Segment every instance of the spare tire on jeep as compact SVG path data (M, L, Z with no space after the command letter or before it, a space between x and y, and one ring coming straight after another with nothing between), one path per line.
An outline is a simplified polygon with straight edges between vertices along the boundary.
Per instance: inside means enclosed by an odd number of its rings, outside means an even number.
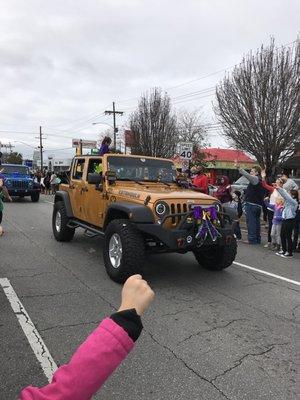
M235 259L237 252L237 243L235 237L232 237L232 240L228 243L222 246L202 247L193 251L196 259L201 266L206 269L211 270L215 270L215 271L224 269L228 267L232 264Z
M117 219L110 222L106 229L103 252L103 256L106 270L111 279L119 283L125 282L127 278L134 274L139 273L145 257L145 244L142 236L134 225L125 219Z

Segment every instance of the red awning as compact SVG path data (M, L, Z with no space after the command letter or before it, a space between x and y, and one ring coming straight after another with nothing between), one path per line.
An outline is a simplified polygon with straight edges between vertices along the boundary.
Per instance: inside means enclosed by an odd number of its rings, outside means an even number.
M214 148L207 148L201 150L206 154L205 161L212 161L216 160L221 161L233 162L238 161L236 162L252 163L256 163L256 161L249 156L243 152L239 150L228 149Z

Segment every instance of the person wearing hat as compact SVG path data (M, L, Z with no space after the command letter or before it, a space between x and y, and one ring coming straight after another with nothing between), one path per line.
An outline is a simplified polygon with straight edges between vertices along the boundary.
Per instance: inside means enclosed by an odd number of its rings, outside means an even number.
M195 190L203 193L208 194L208 179L204 171L202 166L195 166L191 168L191 172L194 176L192 182L193 187Z

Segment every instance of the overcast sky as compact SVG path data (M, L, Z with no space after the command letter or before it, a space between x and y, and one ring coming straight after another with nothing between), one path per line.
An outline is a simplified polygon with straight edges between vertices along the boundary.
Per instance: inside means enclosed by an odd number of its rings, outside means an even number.
M211 104L214 99L213 88L225 74L251 49L255 49L263 43L268 43L271 35L275 37L277 46L295 41L300 30L300 0L194 0L176 1L168 0L80 0L25 0L0 0L0 131L0 142L10 142L27 157L31 157L34 146L38 144L35 133L41 124L46 135L45 146L46 154L66 155L73 153L67 150L52 151L71 147L71 138L96 139L112 122L112 118L103 115L104 110L111 108L111 102L115 101L118 109L126 111L124 117L118 118L119 126L126 126L126 118L136 106L140 94L152 87L159 86L169 93L176 108L201 109L204 123L214 121ZM214 145L224 144L215 131L208 139ZM100 120L104 125L91 125ZM194 96L189 94L204 90Z

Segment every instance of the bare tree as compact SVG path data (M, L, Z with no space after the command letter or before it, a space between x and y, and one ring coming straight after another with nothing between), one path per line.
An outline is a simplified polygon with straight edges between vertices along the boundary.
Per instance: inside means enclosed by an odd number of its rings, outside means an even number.
M269 174L274 174L277 165L292 153L295 143L300 137L300 43L298 39L293 46L276 49L274 38L267 47L262 46L255 54L249 53L234 70L231 75L226 76L216 89L217 103L215 111L222 126L227 139L233 143L237 148L247 151L257 159L260 165L264 166Z
M12 152L3 155L4 161L5 163L16 164L22 164L23 158L22 154L17 152Z
M192 165L205 165L205 154L202 149L208 147L207 136L207 130L204 125L201 121L201 114L199 110L189 111L183 110L179 112L178 119L177 127L178 133L178 141L189 142L193 143L193 152Z
M199 110L190 111L186 110L181 110L178 115L178 121L177 125L179 140L186 142L192 142L196 146L201 146L202 148L207 132L204 125L201 122L201 115Z
M99 133L97 142L100 147L102 143L102 142L105 137L107 137L111 138L111 139L113 143L113 129L111 128L107 128L109 129L104 130L104 132L101 132Z
M154 88L149 93L142 95L138 105L138 109L131 115L129 120L130 124L130 128L134 136L134 143L131 148L132 154L138 154L159 157L173 157L178 139L176 123L176 116L172 112L170 98L166 93L162 94L160 88Z

